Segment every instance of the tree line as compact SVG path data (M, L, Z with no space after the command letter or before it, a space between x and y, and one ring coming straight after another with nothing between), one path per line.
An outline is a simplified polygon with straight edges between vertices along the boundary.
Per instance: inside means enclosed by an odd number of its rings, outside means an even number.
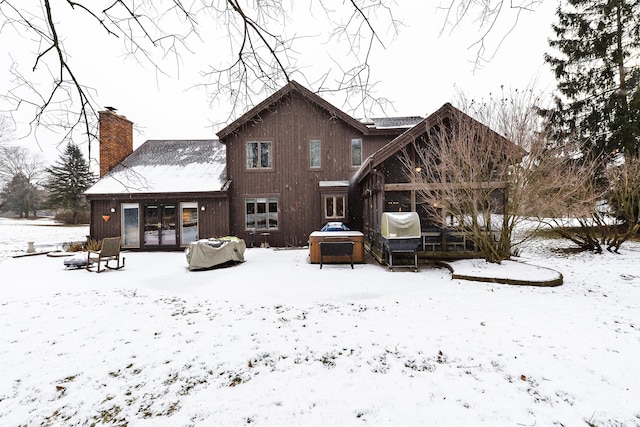
M68 143L55 163L48 168L36 154L30 152L26 147L9 143L11 132L6 118L0 116L0 213L9 212L22 218L35 217L38 210L46 209L55 212L69 213L64 222L79 224L81 213L88 211L89 207L83 194L97 179L91 171L88 163L77 144Z

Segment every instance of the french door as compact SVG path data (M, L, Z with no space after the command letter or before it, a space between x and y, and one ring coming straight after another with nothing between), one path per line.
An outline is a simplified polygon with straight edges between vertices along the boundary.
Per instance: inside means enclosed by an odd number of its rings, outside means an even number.
M177 214L176 204L148 204L144 206L144 246L175 246L177 241L176 232L176 212Z

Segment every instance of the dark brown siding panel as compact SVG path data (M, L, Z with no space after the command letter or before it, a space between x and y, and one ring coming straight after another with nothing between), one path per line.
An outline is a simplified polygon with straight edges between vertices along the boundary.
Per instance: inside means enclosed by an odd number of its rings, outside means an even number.
M358 131L294 92L240 128L240 132L229 136L225 140L227 148L227 177L233 182L231 191L230 222L232 233L240 237L249 238L249 232L245 226L245 198L250 197L277 197L279 210L278 230L256 230L256 243L262 242L262 232L269 231L268 242L273 246L307 246L309 234L322 226L322 217L319 181L338 181L349 180L356 170L350 166L351 138L362 138L365 145L364 138ZM273 167L269 170L247 170L245 166L245 153L246 141L273 141ZM322 167L318 170L309 169L309 139L321 139Z
M106 237L114 237L120 235L120 215L119 204L112 200L98 200L91 202L91 207L90 238L94 240L100 240ZM109 215L108 222L102 217ZM111 208L115 208L115 212L111 212Z
M106 237L121 236L121 215L123 203L136 203L140 204L141 222L144 214L144 204L174 204L178 206L184 202L197 202L200 209L198 216L199 229L198 238L222 237L230 234L229 215L229 206L226 193L209 194L168 193L158 195L154 197L147 195L136 195L126 196L121 199L97 199L91 200L91 214L90 237L94 240L100 240ZM104 221L102 215L110 215L109 221ZM176 245L173 249L178 249L180 245ZM116 212L111 212L112 207Z
M199 237L201 238L222 237L230 234L229 219L229 213L228 204L226 198L209 198L200 201L200 206L204 206L205 210L199 212Z

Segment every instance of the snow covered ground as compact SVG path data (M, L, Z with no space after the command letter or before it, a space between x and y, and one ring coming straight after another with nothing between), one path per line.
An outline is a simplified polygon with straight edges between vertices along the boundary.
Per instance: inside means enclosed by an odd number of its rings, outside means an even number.
M564 274L564 285L552 288L516 286L453 280L448 269L422 267L419 272L389 271L378 264L317 266L308 263L308 250L247 249L245 263L224 269L189 271L184 253L125 253L126 268L98 274L64 269L63 259L39 255L15 259L8 255L25 250L27 240L40 244L84 240L88 227L31 226L19 221L1 220L0 225L0 383L0 425L240 426L245 424L268 426L479 426L640 426L640 243L625 244L620 253L564 255L551 250L564 242L539 240L526 247L518 260L551 268ZM493 269L478 262L476 268Z

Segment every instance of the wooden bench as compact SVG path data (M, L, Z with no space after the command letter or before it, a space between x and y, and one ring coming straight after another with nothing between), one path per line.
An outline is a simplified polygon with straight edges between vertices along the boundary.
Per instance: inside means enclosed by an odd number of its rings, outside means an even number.
M353 255L354 241L324 241L319 243L320 249L320 269L322 268L323 262L324 257L348 257L350 262L351 267L353 270Z

